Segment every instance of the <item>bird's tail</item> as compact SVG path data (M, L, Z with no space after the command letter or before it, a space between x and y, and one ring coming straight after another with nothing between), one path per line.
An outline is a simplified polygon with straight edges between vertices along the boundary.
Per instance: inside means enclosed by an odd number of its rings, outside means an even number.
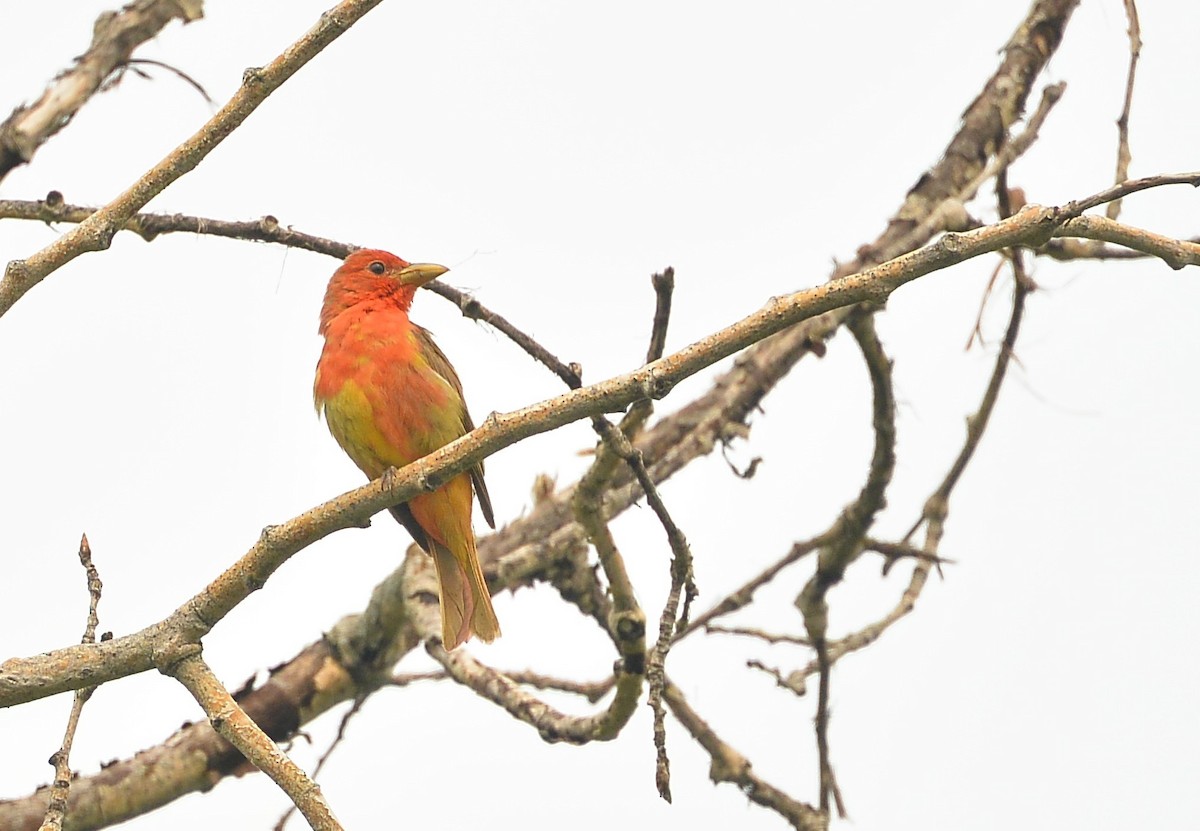
M442 620L442 638L444 647L448 650L454 649L473 635L488 643L501 634L499 624L472 540L468 539L461 555L433 539L429 539L440 587L440 605Z

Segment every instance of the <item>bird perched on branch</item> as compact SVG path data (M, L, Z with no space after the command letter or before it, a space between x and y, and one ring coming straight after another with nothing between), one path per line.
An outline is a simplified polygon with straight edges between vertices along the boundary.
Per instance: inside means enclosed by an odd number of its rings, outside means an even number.
M321 312L319 330L325 341L316 372L314 400L336 441L370 480L415 461L469 432L473 427L454 368L426 330L410 321L409 312L417 288L449 270L439 265L409 263L383 250L360 250L350 254L330 279ZM473 491L488 524L494 528L493 512L480 463L436 490L389 509L393 515L434 560L439 581L443 645L452 650L473 635L488 643L501 633L479 563L471 520Z

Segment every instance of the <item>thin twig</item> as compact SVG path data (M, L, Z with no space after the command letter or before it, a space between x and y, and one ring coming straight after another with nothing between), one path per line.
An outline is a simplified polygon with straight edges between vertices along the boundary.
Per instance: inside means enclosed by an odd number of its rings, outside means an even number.
M931 564L937 567L940 575L942 564L954 564L954 560L940 557L921 548L902 542L889 542L868 538L864 542L864 550L873 551L882 555L884 559L882 575L887 576L896 563L904 559L913 559Z
M617 680L612 675L600 681L588 682L579 682L546 675L529 670L521 671L505 671L504 675L516 683L539 689L563 692L581 696L591 703L596 703L614 689Z
M964 349L968 351L977 340L982 346L984 341L982 330L984 312L997 280L1005 264L1000 260L993 269L980 300L979 308L970 334Z
M673 267L668 266L661 272L652 274L652 284L656 293L656 307L652 324L652 330L645 363L651 363L662 357L665 347L675 281L675 273Z
M647 662L648 705L653 713L653 740L656 752L656 787L661 798L670 803L672 799L670 784L670 763L666 747L665 709L662 702L663 689L666 682L665 661L677 630L686 626L691 604L696 596L691 550L686 538L669 513L657 489L646 470L641 454L630 447L635 456L631 465L652 509L665 530L672 555L670 570L671 581L666 602L660 615L658 637ZM674 281L674 269L668 268L652 277L657 299L650 343L647 354L647 364L661 357L666 338ZM684 597L682 614L678 611L682 593Z
M40 831L61 831L67 814L69 791L72 777L69 759L83 706L95 691L95 685L76 690L63 739L59 749L51 756L50 761L55 770L55 778L51 788L49 801ZM85 533L81 538L78 554L79 559L85 571L89 596L89 605L84 632L80 643L95 643L95 633L99 623L98 607L103 587L100 577L93 561L89 543Z
M902 539L906 544L924 521L941 525L947 515L950 495L979 445L998 397L1014 350L1023 315L1026 296L1035 286L1025 273L1020 252L1014 249L1009 255L1014 271L1014 291L1011 316L992 374L979 407L974 415L967 418L967 434L963 445L943 480L927 500L921 515ZM1003 207L1007 205L1008 195L1003 176L996 191ZM930 550L927 544L925 550L931 553L937 549Z
M137 58L132 58L117 70L120 72L127 69L149 79L150 75L137 68L141 66L154 66L165 70L182 80L196 91L208 104L213 105L215 102L204 87L194 78L179 68L165 62L151 59Z
M1122 110L1117 120L1118 142L1115 183L1127 181L1131 155L1129 140L1129 124L1136 73L1142 45L1138 12L1135 0L1123 0L1128 22L1128 33L1130 57ZM1121 200L1117 199L1107 204L1106 215L1109 220L1117 220L1120 214Z
M1165 174L1124 181L1083 199L1070 202L1059 209L1059 217L1063 222L1081 215L1088 210L1148 189L1174 185L1189 185L1193 187L1200 186L1200 172L1189 172L1177 174Z
M1038 255L1065 262L1084 260L1090 260L1100 262L1111 260L1140 260L1159 256L1142 250L1112 247L1094 240L1069 238L1052 240L1037 250ZM1200 237L1193 237L1174 241L1185 246L1200 245Z
M503 709L515 718L535 728L542 739L549 743L563 742L580 745L596 741L609 741L617 737L632 713L640 694L641 677L622 672L616 678L617 694L609 707L595 714L576 716L563 713L522 688L522 683L484 664L461 648L449 653L433 638L426 640L426 651L443 666L452 678Z
M771 785L754 773L748 759L721 739L709 724L702 719L690 705L680 689L668 679L664 689L664 699L675 717L712 758L708 777L715 783L727 782L735 785L750 801L774 811L784 818L796 831L827 831L828 823L826 815L809 805L796 800L781 790Z
M351 706L341 719L334 739L322 754L315 765L310 778L315 782L327 761L332 755L334 751L344 740L349 724L353 717L359 713L366 699L363 695L355 698ZM282 831L290 818L297 810L294 802L282 815L274 827L274 831Z
M786 555L696 618L688 625L676 633L675 640L680 640L698 630L709 626L713 620L740 610L751 603L756 592L763 586L770 582L782 570L825 544L826 534L811 539L793 544Z
M1188 265L1200 265L1200 242L1175 239L1111 220L1104 216L1084 215L1069 220L1055 232L1056 236L1067 236L1113 243L1131 248L1158 258L1173 269L1178 270Z
M480 662L463 648L447 652L440 643L440 618L437 602L437 578L432 562L415 545L410 548L403 564L397 573L397 595L403 599L406 618L431 657L440 664L450 678L503 709L515 718L533 727L545 741L582 744L594 741L608 741L617 737L635 711L642 687L643 672L632 656L618 663L614 671L616 692L606 708L597 713L579 716L563 713L522 687L523 680L515 680ZM623 644L627 640L622 632L614 636L614 641ZM627 617L616 618L623 631Z
M812 643L809 638L789 634L768 632L762 629L750 627L731 627L709 624L705 626L705 634L721 634L748 637L763 641L769 644L788 644L811 647Z
M768 666L756 659L746 661L746 667L761 671L773 677L778 686L791 692L800 697L807 696L807 677L817 671L818 664L815 658L808 669L800 671L793 671L785 676L778 668ZM825 653L836 658L835 644L831 644Z
M432 672L409 673L398 673L393 675L389 680L389 686L404 687L422 681L434 680L435 681L448 679L449 675L444 671L430 671Z
M341 259L359 247L354 245L300 232L280 222L275 216L267 215L255 220L235 221L181 214L168 214L137 212L128 217L118 230L136 234L148 243L163 234L185 233L239 240L274 243L291 248L319 253ZM0 218L18 219L52 224L62 222L76 224L81 223L97 212L99 208L66 203L62 192L52 191L42 200L0 200Z

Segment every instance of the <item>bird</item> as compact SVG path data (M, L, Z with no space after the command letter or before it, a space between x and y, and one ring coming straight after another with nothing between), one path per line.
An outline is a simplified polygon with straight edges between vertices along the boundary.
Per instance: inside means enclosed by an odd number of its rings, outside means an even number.
M373 248L351 252L329 280L320 314L319 333L325 338L314 380L314 403L339 446L371 481L427 455L474 429L457 373L428 331L410 320L409 312L418 288L449 270L444 266L424 263L412 264L391 253ZM390 512L434 562L439 583L443 647L451 651L473 636L491 643L501 632L479 561L472 523L473 494L489 527L495 528L493 508L480 463L436 489L390 508Z

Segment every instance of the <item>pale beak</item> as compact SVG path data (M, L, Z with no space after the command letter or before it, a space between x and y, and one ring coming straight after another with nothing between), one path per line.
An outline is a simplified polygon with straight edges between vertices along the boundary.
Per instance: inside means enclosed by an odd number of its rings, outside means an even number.
M439 264L419 263L409 265L399 271L396 275L397 280L404 285L421 286L447 272L448 268Z

